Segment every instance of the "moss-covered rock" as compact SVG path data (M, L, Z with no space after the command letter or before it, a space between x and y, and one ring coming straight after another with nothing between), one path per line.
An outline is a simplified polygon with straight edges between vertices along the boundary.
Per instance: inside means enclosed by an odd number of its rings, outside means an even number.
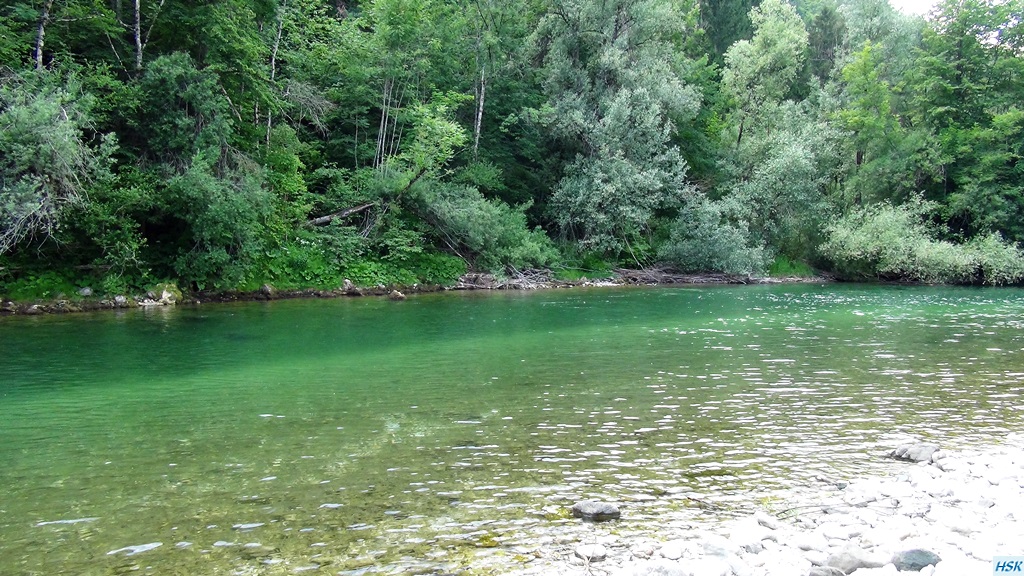
M162 304L169 305L173 305L183 300L183 294L176 284L172 283L158 283L152 291L155 295L157 300Z

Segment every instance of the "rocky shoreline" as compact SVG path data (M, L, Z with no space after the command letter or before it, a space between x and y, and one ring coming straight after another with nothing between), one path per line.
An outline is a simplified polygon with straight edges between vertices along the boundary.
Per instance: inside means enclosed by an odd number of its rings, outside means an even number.
M280 290L270 285L264 285L255 292L184 292L172 284L161 284L144 294L130 296L94 297L91 288L84 288L74 295L60 295L52 300L24 301L0 300L0 316L58 314L164 306L250 301L261 301L306 298L334 298L367 296L388 297L394 300L403 300L407 293L426 293L453 290L529 290L622 285L721 284L764 284L830 281L825 278L775 278L714 274L681 274L668 270L656 268L640 270L617 269L610 275L593 279L558 280L552 270L526 270L507 277L500 277L487 273L471 272L464 275L452 286L415 284L410 286L357 286L346 280L343 286L331 289Z
M591 522L591 535L571 543L565 541L534 553L538 557L513 574L520 576L554 575L633 576L891 576L910 571L927 576L971 576L991 573L993 557L1024 555L1024 438L1022 434L1010 434L1000 444L978 450L951 452L928 445L903 446L892 452L891 457L907 461L896 473L883 477L869 477L833 483L820 491L804 490L796 493L783 511L762 511L669 541L633 540L613 533L616 515L601 502L604 522ZM592 510L595 503L579 503L578 508Z

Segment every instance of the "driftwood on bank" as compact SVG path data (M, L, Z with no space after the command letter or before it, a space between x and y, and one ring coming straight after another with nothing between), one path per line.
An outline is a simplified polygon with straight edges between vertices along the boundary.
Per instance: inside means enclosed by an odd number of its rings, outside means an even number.
M600 278L590 279L583 277L577 280L562 280L555 278L553 270L541 269L527 269L525 270L514 270L507 276L499 277L489 273L471 272L464 275L460 278L456 285L450 288L456 290L528 290L590 286L606 286L623 284L622 280L609 273Z
M489 273L471 272L463 275L452 289L459 290L530 290L581 285L584 282L561 281L554 278L551 270L527 269L529 270L515 271L507 277L499 277Z
M766 278L757 278L741 275L717 274L683 274L669 268L627 269L619 268L610 273L596 273L600 278L589 279L585 276L577 280L557 280L551 270L529 270L516 271L505 277L498 277L490 273L473 272L463 275L452 289L461 290L527 290L562 287L605 285L623 285L720 284L758 284L778 282L781 280Z
M669 268L649 268L647 269L615 269L615 273L623 283L639 285L660 284L743 284L760 283L761 279L753 278L745 275L715 274L683 274Z

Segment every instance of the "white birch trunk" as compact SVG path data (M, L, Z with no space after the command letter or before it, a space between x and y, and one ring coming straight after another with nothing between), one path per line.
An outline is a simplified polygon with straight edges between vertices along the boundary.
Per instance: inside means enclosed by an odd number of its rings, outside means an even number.
M284 16L283 12L287 5L287 1L285 0L281 5L277 15L278 19L276 36L273 44L270 59L270 84L273 86L276 80L276 60L280 45L283 33L283 24ZM265 143L269 147L271 139L272 123L273 112L268 109L267 113Z
M46 27L51 17L51 12L54 0L46 0L43 7L38 26L35 51L36 70L43 70L43 53Z
M136 72L141 71L142 65L143 48L141 22L141 0L134 0L134 24L133 28L135 45L135 68Z
M481 66L477 103L477 109L474 127L474 134L473 157L477 158L481 133L482 121L484 110L486 87L486 81L485 66Z
M374 159L374 168L380 168L386 155L386 145L388 128L390 124L390 111L392 99L393 83L393 79L387 79L382 90L382 104L381 117L379 125L379 130L377 138L377 148Z

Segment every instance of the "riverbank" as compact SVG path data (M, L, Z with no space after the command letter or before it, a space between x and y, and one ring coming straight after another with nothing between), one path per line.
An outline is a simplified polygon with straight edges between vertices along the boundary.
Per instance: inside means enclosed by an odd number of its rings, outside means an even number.
M1024 555L1024 434L1010 434L1000 444L977 450L950 452L927 445L902 446L893 453L911 460L896 466L891 474L825 483L820 490L797 490L781 510L760 510L742 518L726 521L715 527L689 530L681 537L659 542L646 538L634 539L615 531L615 522L583 524L586 535L571 541L564 538L533 552L538 558L514 573L518 576L558 575L675 576L888 576L911 571L928 576L962 576L991 573L993 557ZM665 526L665 534L679 534L678 527Z
M456 290L524 290L559 289L594 286L637 285L641 286L703 284L737 285L742 284L769 284L793 282L826 282L831 280L824 277L759 277L719 274L682 274L662 268L643 269L616 269L609 274L599 273L593 278L584 277L574 280L560 280L552 270L527 270L508 276L500 277L490 273L470 272L461 277L453 285L357 286L346 279L343 286L331 289L278 289L266 283L255 291L197 292L191 293L183 291L171 284L163 284L143 294L95 297L91 288L84 288L74 295L58 294L55 298L23 301L0 298L0 316L58 314L148 307L248 301L261 301L304 298L387 297L397 300L403 299L409 294Z

